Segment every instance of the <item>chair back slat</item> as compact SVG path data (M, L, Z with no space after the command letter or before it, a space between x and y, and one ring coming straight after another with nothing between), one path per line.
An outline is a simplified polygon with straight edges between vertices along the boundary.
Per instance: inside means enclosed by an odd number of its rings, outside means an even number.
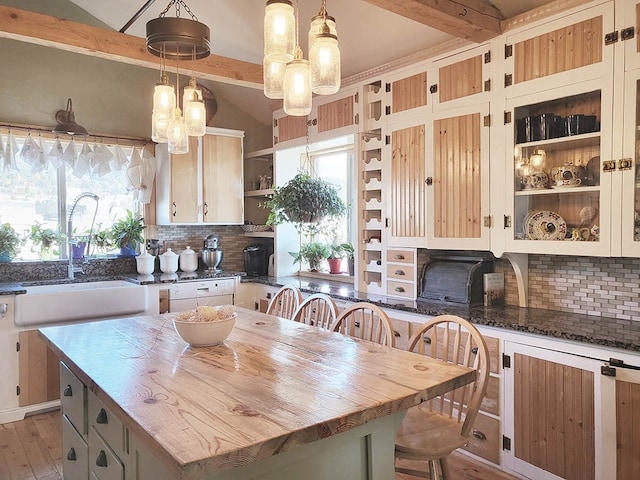
M392 347L395 345L395 338L393 328L390 320L388 316L379 306L366 302L358 302L344 310L338 317L331 330L342 333L346 335Z
M325 329L329 329L337 319L338 314L338 310L334 300L326 294L318 293L307 297L298 307L292 317L292 320Z
M269 303L266 313L269 314L291 319L302 300L302 295L299 289L291 285L285 285L276 293Z

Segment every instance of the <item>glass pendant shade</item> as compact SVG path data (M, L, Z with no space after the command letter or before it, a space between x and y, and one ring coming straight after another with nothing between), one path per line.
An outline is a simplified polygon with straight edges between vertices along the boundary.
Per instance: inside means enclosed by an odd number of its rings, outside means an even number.
M284 93L284 111L287 115L296 116L306 116L311 112L312 106L311 73L308 61L303 59L296 59L287 64L285 70L283 83Z
M285 63L269 61L265 56L263 63L263 77L264 93L267 98L276 99L284 99L284 94L283 85L284 73L286 65Z
M168 149L169 153L178 154L184 154L189 152L189 141L186 129L186 126L184 118L181 113L180 109L176 108L174 119L168 124Z
M155 113L162 117L168 118L172 116L176 107L176 97L173 85L164 82L155 85L153 99L153 113Z
M195 86L195 81L191 80L190 85L184 88L183 101L184 118L185 122L187 135L192 136L204 136L206 132L206 114L204 102L202 96L202 91Z
M168 125L172 119L165 117L158 117L154 112L152 115L152 133L151 137L154 142L159 143L168 143Z
M308 35L308 47L310 52L313 45L315 39L322 31L322 27L325 21L325 19L322 14L318 14L318 15L312 18ZM326 23L329 28L329 33L337 37L337 31L335 19L333 17L326 15Z
M340 53L336 36L329 33L322 33L316 36L309 53L309 58L311 73L311 84L312 92L321 95L328 95L336 93L340 89L341 73L341 68Z
M264 21L264 56L271 61L286 63L293 60L293 55L295 43L295 23L294 10L292 4L289 0L270 0L266 2Z

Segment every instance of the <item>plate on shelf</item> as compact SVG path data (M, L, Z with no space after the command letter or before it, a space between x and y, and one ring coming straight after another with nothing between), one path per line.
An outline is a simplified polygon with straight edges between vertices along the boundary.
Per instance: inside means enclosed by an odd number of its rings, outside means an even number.
M528 238L532 240L562 240L566 237L567 227L565 220L561 216L554 212L550 211L536 211L530 213L525 219L525 233Z

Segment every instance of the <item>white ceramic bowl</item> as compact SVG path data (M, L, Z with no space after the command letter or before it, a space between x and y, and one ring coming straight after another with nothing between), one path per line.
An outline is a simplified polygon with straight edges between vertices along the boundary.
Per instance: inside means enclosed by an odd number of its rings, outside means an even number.
M234 312L233 315L224 319L207 322L197 322L181 321L174 319L174 327L179 336L186 342L195 347L209 346L221 344L231 333L235 324L237 313Z

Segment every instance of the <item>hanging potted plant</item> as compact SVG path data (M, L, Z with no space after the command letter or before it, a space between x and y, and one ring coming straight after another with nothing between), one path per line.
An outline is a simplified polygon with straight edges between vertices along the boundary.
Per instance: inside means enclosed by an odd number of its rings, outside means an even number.
M308 173L300 172L283 186L274 188L274 194L262 206L270 210L267 225L275 225L286 222L297 224L301 228L303 224L317 223L328 217L340 217L346 213L347 208L340 197L336 186L320 178L312 177Z
M0 262L9 262L17 256L19 251L18 247L24 242L21 238L9 223L0 224Z
M306 261L309 266L309 271L314 272L318 271L322 261L328 257L330 253L330 249L328 245L321 242L313 241L302 245L299 252L289 252L293 257L294 259L293 263L299 263L302 265L302 261Z
M134 215L132 211L128 210L126 217L118 220L111 226L111 238L114 244L120 248L120 254L123 256L135 256L137 245L144 242L143 232L145 228L143 216Z
M54 245L59 245L66 239L59 231L44 227L38 221L36 224L31 226L31 230L28 237L33 243L34 248L39 246L40 258L44 260L52 258L54 254L59 256L59 251L54 250Z

